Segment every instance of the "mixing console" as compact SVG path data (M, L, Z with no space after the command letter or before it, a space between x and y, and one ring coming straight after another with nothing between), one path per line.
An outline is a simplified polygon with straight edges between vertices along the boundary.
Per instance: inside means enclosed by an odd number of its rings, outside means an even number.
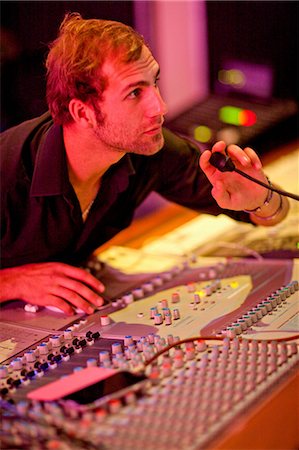
M98 276L110 274L111 289L106 305L89 317L79 313L71 318L47 309L30 310L18 301L3 305L1 319L1 356L0 377L2 419L1 448L22 449L54 449L161 450L204 449L213 446L213 442L236 418L247 411L298 367L299 307L298 261L294 260L208 259L204 265L201 258L177 258L175 266L171 257L160 263L161 273L138 272L132 263L131 274L122 274L119 263L117 270L95 259L89 263L89 270ZM147 258L141 250L139 256L133 251L135 259Z

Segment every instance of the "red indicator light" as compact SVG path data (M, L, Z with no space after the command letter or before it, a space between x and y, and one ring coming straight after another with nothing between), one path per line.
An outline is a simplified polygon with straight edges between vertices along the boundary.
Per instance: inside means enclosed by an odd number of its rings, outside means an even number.
M253 111L249 110L243 110L239 113L239 117L240 125L245 126L251 126L255 124L256 122L256 115Z

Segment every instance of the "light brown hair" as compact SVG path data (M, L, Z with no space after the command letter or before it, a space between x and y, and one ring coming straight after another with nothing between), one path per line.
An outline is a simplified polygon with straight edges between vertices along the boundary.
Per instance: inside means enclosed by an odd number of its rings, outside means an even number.
M98 114L98 103L101 99L102 94L109 82L101 72L102 65L108 57L117 57L119 62L124 63L139 60L144 42L143 37L130 27L120 22L96 19L84 20L79 13L68 13L61 24L58 37L49 46L50 50L46 61L47 73L47 100L50 111L55 123L66 124L73 120L67 108L71 99L76 98L92 105Z

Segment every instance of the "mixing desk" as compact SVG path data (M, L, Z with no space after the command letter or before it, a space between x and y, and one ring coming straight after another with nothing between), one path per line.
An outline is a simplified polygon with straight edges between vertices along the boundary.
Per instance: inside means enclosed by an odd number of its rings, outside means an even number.
M293 206L285 228L275 227L269 232L247 225L237 225L226 218L197 217L150 242L145 239L140 249L111 245L94 255L84 268L105 283L105 304L93 314L88 316L79 311L73 316L65 316L61 311L13 301L1 306L0 337L1 448L19 450L122 450L277 449L292 450L299 447L298 418L299 314L299 261L296 257L297 209ZM270 259L251 243L271 241L266 233L294 237L287 257ZM219 246L210 243L223 241L227 248L241 250L242 256L219 251ZM205 230L204 236L196 230Z
M193 257L157 274L135 274L132 287L132 275L123 274L122 282L116 282L120 295L106 300L106 305L91 316L80 314L68 319L60 311L28 309L15 301L2 309L0 377L3 419L2 448L51 448L54 444L63 449L159 449L198 449L210 447L221 432L238 417L281 382L298 366L299 293L297 261L212 260L206 266ZM108 272L107 266L94 261L88 269ZM142 283L137 283L137 275L141 276Z

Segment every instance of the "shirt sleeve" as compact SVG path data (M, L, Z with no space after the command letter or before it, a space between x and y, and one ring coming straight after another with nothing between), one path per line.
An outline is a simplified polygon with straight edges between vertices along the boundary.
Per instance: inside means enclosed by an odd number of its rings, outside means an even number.
M165 144L161 156L161 162L159 171L161 175L161 184L158 189L159 194L170 201L200 212L215 215L224 214L236 220L251 223L249 214L242 211L234 211L221 208L213 197L211 191L213 187L199 165L199 160L202 150L191 141L177 136L168 130L164 130Z

